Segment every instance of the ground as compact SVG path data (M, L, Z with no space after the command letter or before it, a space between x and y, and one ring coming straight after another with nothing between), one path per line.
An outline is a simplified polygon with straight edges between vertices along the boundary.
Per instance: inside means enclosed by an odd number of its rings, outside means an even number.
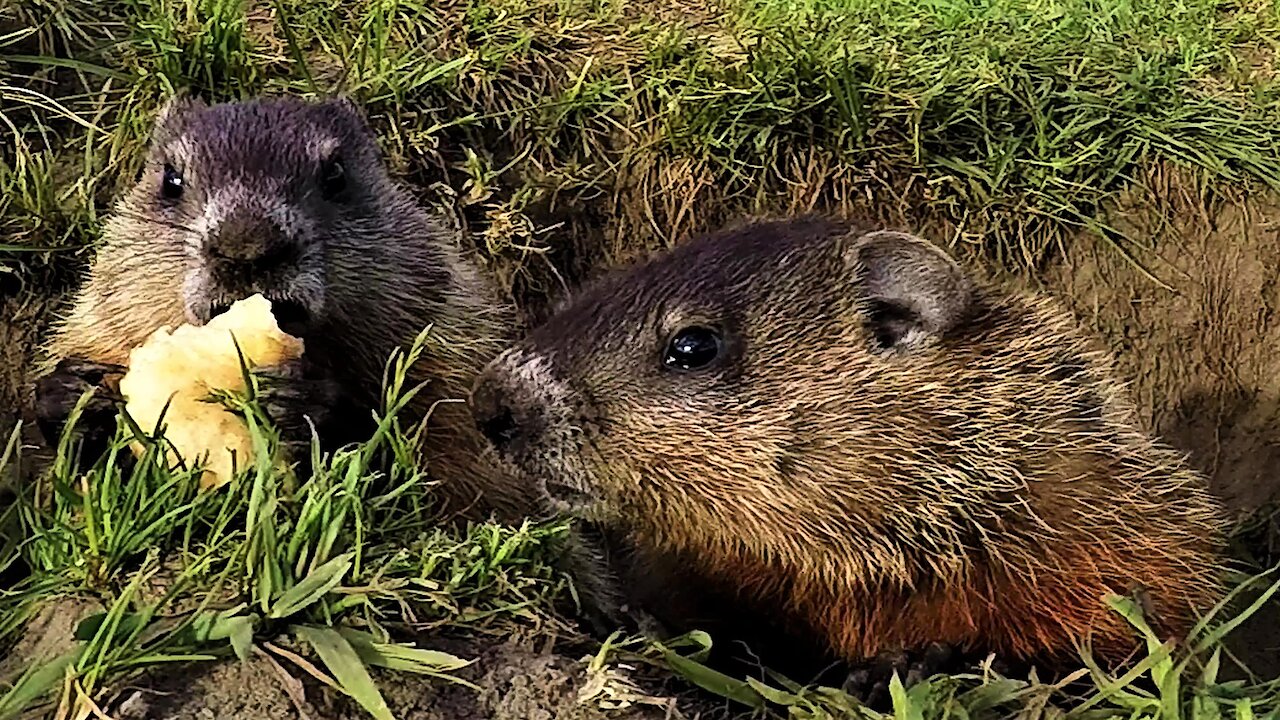
M366 107L393 168L426 202L458 217L487 264L534 320L565 290L605 268L742 217L820 211L925 233L979 269L1057 296L1110 344L1146 423L1202 469L1242 522L1242 553L1266 566L1280 558L1272 507L1279 498L1280 385L1270 357L1279 337L1280 114L1274 64L1280 21L1272 5L1247 0L994 2L735 0L669 3L580 0L317 1L129 0L100 6L79 0L18 0L0 7L0 124L14 141L0 144L0 436L29 411L29 373L38 341L89 260L109 201L132 177L153 111L177 89L220 100L261 93L350 94ZM482 689L373 667L371 671L396 717L711 717L736 704L692 689L697 668L649 679L652 666L610 655L607 663L582 662L600 645L552 619L552 611L496 612L513 588L550 598L552 579L538 561L504 566L491 532L444 541L417 534L370 539L366 549L407 583L389 594L433 618L432 630L398 628L396 638L477 661L455 673ZM0 644L17 643L0 663L0 719L16 709L15 693L2 694L31 656L69 648L79 610L195 614L130 591L152 561L183 568L204 551L216 570L243 571L250 533L219 524L217 507L191 511L207 536L192 541L180 528L132 526L141 534L104 549L64 477L58 492L26 498L0 519L0 576L37 578L0 595ZM139 657L228 650L226 644L105 634L89 643L99 655L77 661L81 680L110 717L360 717L358 706L270 647L319 662L296 635L256 630L247 661L160 665L129 675ZM1280 677L1280 606L1263 606L1227 642L1263 680ZM371 618L403 620L382 596L330 615L333 595L321 595L290 621L374 628ZM1227 690L1203 673L1194 690L1232 713L1274 708L1275 694L1264 682ZM29 491L42 452L28 421L23 456L1 463L4 502ZM776 692L771 710L814 719L853 713L830 695ZM170 488L159 475L128 484L110 474L93 501L129 517L148 507L126 487ZM406 567L389 549L441 541L461 581L428 563ZM1113 715L1154 715L1160 706L1136 694L1097 705ZM1001 696L1023 715L1048 712L1035 685ZM945 715L947 703L922 693L901 705ZM607 711L601 698L629 694L653 701ZM285 503L270 518L284 532L301 520ZM200 597L213 570L203 569L182 602ZM224 512L249 517L248 486ZM246 579L239 595L251 612L260 584ZM473 627L476 607L503 619L493 627ZM990 708L980 694L958 694L960 708ZM337 587L349 594L375 574L367 569ZM281 549L282 573L301 565ZM608 689L582 704L580 689ZM719 696L756 692L721 685ZM329 558L316 544L311 567Z
M646 694L625 675L590 671L588 648L577 638L558 643L554 633L522 634L497 639L483 636L432 637L434 648L476 660L460 677L483 689L479 692L465 686L402 673L378 672L373 673L396 717L411 720L451 720L457 718L492 718L496 720L593 720L597 719L648 720L690 717L689 706L699 707L696 701ZM259 718L266 720L301 718L352 720L368 717L355 702L320 683L285 657L260 648L244 662L205 663L188 668L160 666L113 690L99 704L115 720L158 720L164 718ZM103 606L85 598L68 597L51 603L33 618L26 636L0 664L0 676L15 676L29 663L53 659L70 646L66 641L77 622ZM566 644L585 653L576 658ZM700 704L704 713L712 708L705 701Z

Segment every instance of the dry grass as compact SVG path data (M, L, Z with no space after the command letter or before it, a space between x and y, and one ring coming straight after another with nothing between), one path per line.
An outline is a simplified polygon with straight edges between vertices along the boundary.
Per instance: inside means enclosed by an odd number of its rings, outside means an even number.
M1258 183L1280 188L1276 86L1270 67L1277 17L1270 5L1204 0L1173 4L1152 0L1061 0L1049 3L874 0L731 0L685 4L572 0L376 1L337 4L310 0L204 0L97 4L81 0L22 0L6 11L3 116L16 141L0 163L0 230L8 239L7 271L23 277L76 264L49 248L77 248L92 240L102 208L131 171L154 106L176 87L222 100L260 92L351 93L369 107L397 169L462 214L529 305L558 290L557 274L574 281L603 259L620 260L746 213L834 210L892 222L929 220L952 230L953 238L1012 265L1034 266L1082 227L1124 244L1125 240L1099 219L1098 209L1161 161L1186 167L1207 186Z

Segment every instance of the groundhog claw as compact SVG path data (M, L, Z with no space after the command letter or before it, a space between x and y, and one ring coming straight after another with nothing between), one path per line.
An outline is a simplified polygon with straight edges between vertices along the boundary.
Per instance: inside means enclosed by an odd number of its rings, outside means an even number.
M886 652L851 670L844 684L843 690L873 709L887 708L889 701L889 684L894 674L898 675L904 688L908 688L936 674L949 671L955 657L954 648L941 643L932 643L921 650Z
M49 447L56 447L66 428L67 423L82 395L88 390L94 390L94 395L88 400L77 422L75 432L81 437L82 447L81 458L90 463L105 451L115 431L117 410L117 404L123 400L106 382L107 376L123 374L126 368L119 365L99 363L81 358L67 358L58 362L53 371L38 380L35 386L35 411L37 426Z

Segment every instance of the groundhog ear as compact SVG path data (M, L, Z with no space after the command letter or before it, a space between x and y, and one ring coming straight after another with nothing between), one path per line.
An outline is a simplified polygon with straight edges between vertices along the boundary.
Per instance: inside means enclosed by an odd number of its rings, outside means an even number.
M179 92L172 97L163 104L157 114L155 125L156 130L174 130L179 126L182 120L193 113L206 108L206 104L201 98L189 95L185 92Z
M342 119L366 133L372 133L367 115L362 107L353 99L344 95L337 95L325 99L318 103L318 107L325 112Z
M968 316L973 304L974 291L971 281L957 263L942 250L925 240L908 233L881 231L860 236L853 240L848 251L856 280L855 285L866 316L866 323L879 345L886 349L910 350L925 345L962 324Z

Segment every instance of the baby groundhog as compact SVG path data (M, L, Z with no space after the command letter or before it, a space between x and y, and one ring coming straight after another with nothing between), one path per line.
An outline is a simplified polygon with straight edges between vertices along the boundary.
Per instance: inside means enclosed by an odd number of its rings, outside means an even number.
M849 662L940 646L1053 665L1075 659L1077 644L1088 640L1102 660L1119 660L1138 646L1137 633L1103 601L1106 594L1145 589L1158 633L1179 637L1222 596L1224 515L1197 474L1175 453L1139 430L1105 356L1062 311L1044 299L1000 291L968 275L942 251L915 236L893 232L859 233L840 223L809 219L755 224L690 241L661 257L594 282L485 370L473 391L473 413L502 458L542 487L557 509L599 525L667 576L643 601L660 606L696 585L731 601L721 611L748 609L758 626L777 625Z
M106 389L87 411L86 440L102 446L116 425L110 390L131 349L162 325L203 324L238 300L259 292L266 296L283 331L306 341L302 362L263 371L265 407L290 442L308 442L311 418L327 445L370 437L371 411L379 405L384 367L394 348L405 347L430 324L429 347L409 381L429 383L410 408L413 421L431 412L424 453L451 506L501 510L505 516L522 516L534 494L503 480L481 458L485 444L464 404L475 374L511 340L517 325L515 312L443 223L429 215L388 175L372 132L359 109L345 98L311 102L286 97L211 105L182 97L167 104L156 122L146 163L134 187L120 199L106 225L103 243L75 303L46 348L53 370L37 382L37 416L47 437L56 437L85 387Z

